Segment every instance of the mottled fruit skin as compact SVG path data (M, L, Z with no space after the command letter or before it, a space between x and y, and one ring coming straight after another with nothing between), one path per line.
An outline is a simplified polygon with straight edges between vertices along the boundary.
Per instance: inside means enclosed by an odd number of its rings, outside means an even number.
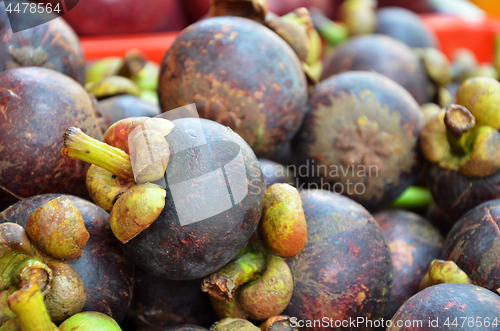
M73 30L61 17L40 25L14 33L10 27L5 5L3 1L0 4L0 41L0 72L9 69L17 67L38 66L58 71L74 79L78 82L83 85L85 81L85 59L77 36ZM46 18L50 14L44 13L41 15L35 14L25 15L12 11L11 13L20 24L28 24L32 21L46 19L41 22L47 22ZM56 15L50 15L56 18ZM14 9L15 3L12 6Z
M104 131L108 129L114 123L122 119L130 117L143 117L141 116L153 117L159 115L161 112L158 106L131 95L121 95L102 100L98 103L97 112L101 115L101 119Z
M389 7L378 10L377 15L377 27L374 33L387 35L400 41L413 48L438 48L438 42L436 37L433 32L429 29L418 15L411 11L403 8L395 7Z
M390 295L392 279L392 268L390 251L383 233L373 218L362 206L347 198L331 192L319 190L309 190L301 193L307 225L308 243L304 250L297 256L287 261L294 276L295 286L291 302L283 314L295 317L299 320L310 320L326 318L336 320L346 320L350 318L365 317L374 321L383 316ZM355 328L343 327L335 330L369 330L365 327ZM312 327L301 330L332 330L325 327Z
M175 126L166 139L170 147L170 159L166 172L167 181L165 206L158 219L136 237L123 246L128 258L145 270L154 275L177 280L186 280L204 277L216 271L229 262L246 244L257 227L262 211L264 195L264 183L257 158L246 142L228 128L207 119L184 118L172 121ZM194 181L182 188L183 200L177 202L173 199L171 186L209 174L220 169L234 159L238 152L244 160L240 166L225 168L228 176L236 179L246 175L247 185L240 187L236 184L230 186L233 193L247 190L248 194L242 200L226 211L222 211L220 194L226 194L226 188L209 188ZM176 205L181 201L185 212L194 213L198 211L203 214L219 212L213 216L185 225L181 226ZM209 199L212 212L201 206L201 199Z
M211 307L207 293L202 292L200 288L202 280L198 279L186 281L180 281L168 280L154 276L145 272L141 269L137 267L136 279L132 303L127 316L132 319L133 323L138 331L153 331L166 329L170 326L185 324L193 324L208 327L214 323L218 319Z
M203 20L190 26L180 33L165 55L161 68L159 84L159 94L161 109L165 112L195 102L200 116L220 123L231 128L245 140L259 157L271 152L280 144L291 139L296 132L303 118L307 99L307 82L299 60L291 48L283 39L266 27L248 19L232 17L216 17Z
M109 215L99 207L90 202L74 196L66 195L69 199L80 211L85 222L85 226L90 235L81 258L71 263L84 283L87 299L83 311L96 311L109 315L119 323L124 318L131 301L134 281L134 265L126 260L125 256L111 230L109 226ZM27 219L32 212L47 202L61 196L61 194L45 194L26 199L15 204L0 214L0 223L13 222L25 227Z
M392 319L393 326L386 329L389 331L409 331L452 330L456 331L475 330L498 330L498 321L500 314L500 299L498 295L478 286L467 284L450 283L448 284L441 284L430 287L420 292L408 300L398 311ZM484 326L483 322L479 328L479 323L475 324L476 320L481 322L489 321L489 326ZM402 326L403 327L397 327L397 320ZM443 324L448 320L449 326ZM453 325L455 318L457 319L457 323ZM474 319L474 323L467 324ZM497 324L493 324L496 318ZM466 323L462 323L465 319Z
M266 188L274 184L279 183L285 183L289 184L293 186L298 186L297 180L292 169L287 169L286 166L276 162L265 159L260 159L259 161L266 187Z
M309 110L299 131L292 142L296 167L304 182L299 188L323 188L347 195L370 210L381 207L391 202L418 179L422 161L417 141L425 122L422 112L410 94L393 81L377 73L361 72L346 72L332 77L318 84L311 93L309 101Z
M447 237L443 249L443 258L446 260L452 260L466 273L474 284L495 291L500 288L500 233L499 229L500 223L500 200L493 200L480 205L467 213L457 222Z
M385 312L384 319L391 319L395 312L412 296L418 292L420 283L427 271L431 262L435 259L441 258L441 250L444 240L437 229L426 220L418 215L407 211L399 210L393 210L378 213L373 216L382 229L387 238L392 257L393 273L394 275L390 300Z
M135 34L168 31L178 31L184 28L186 24L181 5L182 0L144 0L139 2L135 0L122 0L118 2L105 0L85 0L82 5L81 1L70 11L64 15L64 19L70 24L79 36L115 35L120 34ZM61 1L58 0L49 0L54 4Z
M453 220L457 220L461 217L468 211L485 202L500 198L500 171L491 176L482 178L472 177L465 176L459 172L445 169L434 163L430 163L427 167L427 175L430 184L429 188L436 203L439 207L447 216Z
M86 134L101 141L103 134L98 122L93 101L88 93L74 80L55 71L43 68L30 67L9 70L0 74L0 115L0 153L0 201L13 200L13 197L23 198L46 193L70 193L81 197L88 198L85 182L86 173L89 166L82 161L63 158L60 153L63 146L62 136L66 128L73 126L81 128Z
M430 87L430 81L420 60L414 51L409 47L403 43L391 37L382 35L364 35L352 38L343 44L329 57L325 59L322 79L347 71L373 71L384 75L390 78L408 90L419 104L423 104L431 101L433 96L434 91Z

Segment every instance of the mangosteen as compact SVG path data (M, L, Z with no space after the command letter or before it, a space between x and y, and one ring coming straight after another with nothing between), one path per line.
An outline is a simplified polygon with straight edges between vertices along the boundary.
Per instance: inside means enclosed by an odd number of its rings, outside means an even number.
M123 244L127 257L146 271L156 276L177 280L188 280L204 277L219 269L226 264L245 246L257 227L262 211L264 195L264 184L258 160L246 142L229 128L209 120L189 117L170 121L160 118L128 118L114 124L106 133L105 141L113 143L114 147L90 138L74 127L65 132L62 155L71 158L79 158L95 164L90 168L87 181L94 200L112 211L110 221L113 232ZM134 174L131 159L143 152L146 158L159 156L164 153L156 181L137 182L139 171ZM146 129L158 145L140 150L136 144L130 148L128 138L131 133L134 142L140 137L134 129L146 128L149 124L162 126L162 132L151 129Z
M0 177L0 204L6 203L2 209L15 202L35 195L47 193L69 193L89 199L85 183L85 177L88 167L84 162L61 158L60 153L62 146L61 138L67 126L80 126L84 132L97 139L102 139L102 133L96 113L93 100L83 87L72 79L58 72L43 68L29 67L10 70L0 73L0 112L5 116L0 116Z
M10 11L10 24L5 5L11 4L13 8L21 2L2 2L0 6L0 41L0 72L8 69L32 66L42 67L58 71L72 78L83 85L85 81L85 59L77 36L73 30L63 19L52 13L38 11L27 14L22 11L18 12L14 10ZM26 4L37 5L30 1L22 1L21 9Z
M227 17L215 17L200 21L183 30L166 53L162 63L158 90L161 108L165 112L194 102L201 117L213 120L231 128L245 140L259 157L270 153L280 144L290 140L296 132L303 118L307 99L307 81L298 58L290 46L274 32L260 24L245 18Z
M413 48L438 48L438 42L435 35L425 24L421 17L410 10L398 7L386 7L377 11L377 25L375 33L389 36L398 40Z
M169 326L185 324L194 324L208 327L216 321L217 317L212 309L207 294L200 290L202 280L198 279L186 281L177 281L156 277L145 272L141 269L137 268L136 278L133 297L131 306L127 315L132 321L138 331L152 331L168 329Z
M424 117L418 105L408 92L398 84L388 78L376 73L362 72L346 72L332 77L320 83L312 90L309 100L309 110L299 131L292 142L296 168L304 183L299 188L323 188L347 195L369 209L379 208L390 203L418 179L422 164L417 141L425 122Z
M455 225L447 237L443 249L443 259L455 262L459 268L467 274L471 280L473 284L486 288L492 291L496 291L500 290L500 236L498 229L500 225L500 200L493 200L482 204L474 208L465 214Z
M157 105L143 100L133 95L119 95L100 101L97 106L97 111L100 115L104 131L108 129L111 125L120 120L129 117L139 117L143 116L152 117L159 115L161 111Z
M127 261L118 241L111 231L109 224L109 215L99 207L90 202L71 195L65 195L80 211L90 236L83 250L83 254L78 260L70 262L84 283L87 298L84 306L83 311L94 311L101 312L110 316L119 322L124 318L131 301L134 281L134 265ZM29 215L35 210L44 204L63 195L59 194L45 194L22 200L1 213L0 214L0 223L12 222L20 225L25 228Z
M465 212L486 201L500 198L500 155L498 147L500 143L500 114L495 107L500 101L500 83L492 78L479 77L467 80L461 85L457 92L456 104L449 106L446 111L429 122L422 133L420 144L425 158L430 162L428 168L428 177L430 189L437 205L444 212L452 219L459 219Z
M435 91L419 57L410 47L399 41L391 37L382 35L363 35L352 38L338 47L333 54L325 59L322 78L323 80L333 75L348 71L374 71L390 78L408 90L419 104L424 104L432 101Z
M329 191L317 190L304 190L301 194L307 225L308 243L301 253L287 261L294 277L294 290L291 301L284 314L293 317L291 321L302 329L313 330L322 330L341 329L337 323L351 319L361 318L374 321L382 317L389 300L392 282L392 271L391 254L384 234L371 215L360 205L350 199ZM344 325L343 330L371 330L366 324L348 328ZM328 321L329 325L317 324L314 320Z
M444 240L437 229L426 220L417 214L402 210L392 210L378 213L373 216L382 229L387 238L392 257L393 273L393 278L392 289L389 302L384 315L384 319L390 320L396 311L411 297L419 291L420 282L427 272L429 266L432 261L441 257L441 250Z
M434 330L498 330L500 323L500 299L498 295L486 289L474 285L466 284L451 283L449 284L441 284L430 287L420 292L408 300L398 311L394 316L391 321L384 321L384 326L387 326L387 331L408 331L419 330L423 331Z

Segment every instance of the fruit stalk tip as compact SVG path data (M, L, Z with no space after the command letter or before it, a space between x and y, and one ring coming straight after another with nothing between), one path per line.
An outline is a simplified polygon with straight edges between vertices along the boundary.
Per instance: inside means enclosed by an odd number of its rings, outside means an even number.
M118 177L127 181L133 181L134 177L131 163L129 155L122 150L111 146L95 139L85 134L79 128L71 127L64 132L63 137L64 146L61 152L62 157L78 159L85 162L99 166L113 173Z

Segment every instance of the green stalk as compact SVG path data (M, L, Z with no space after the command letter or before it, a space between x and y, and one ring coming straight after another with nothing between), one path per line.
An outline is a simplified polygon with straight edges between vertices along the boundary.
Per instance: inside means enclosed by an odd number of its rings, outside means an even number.
M349 35L349 32L347 28L344 24L340 24L330 20L321 13L317 11L311 11L311 16L314 25L316 29L325 40L329 44L335 46L348 39Z
M218 271L205 278L202 284L202 291L207 292L212 296L220 300L225 300L231 302L234 298L235 291L242 285L258 278L265 267L266 261L263 253L255 253L251 252L242 255L238 258L229 263Z
M419 208L426 207L432 204L433 200L432 196L429 190L425 188L415 186L411 186L405 190L396 200L392 205L393 207L402 208Z

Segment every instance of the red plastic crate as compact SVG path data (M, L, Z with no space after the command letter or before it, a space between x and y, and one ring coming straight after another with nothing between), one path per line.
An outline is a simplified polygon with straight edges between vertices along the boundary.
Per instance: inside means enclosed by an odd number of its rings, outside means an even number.
M469 21L458 17L439 15L423 15L422 17L431 30L435 32L441 45L441 49L450 57L456 49L462 48L469 48L474 52L480 62L491 62L494 54L494 38L497 33L500 33L500 21L490 18L478 21ZM151 60L160 63L166 51L172 44L178 32L123 36L91 37L82 37L81 40L82 47L87 60L94 60L109 56L123 56L126 51L130 49L135 48L142 50Z

